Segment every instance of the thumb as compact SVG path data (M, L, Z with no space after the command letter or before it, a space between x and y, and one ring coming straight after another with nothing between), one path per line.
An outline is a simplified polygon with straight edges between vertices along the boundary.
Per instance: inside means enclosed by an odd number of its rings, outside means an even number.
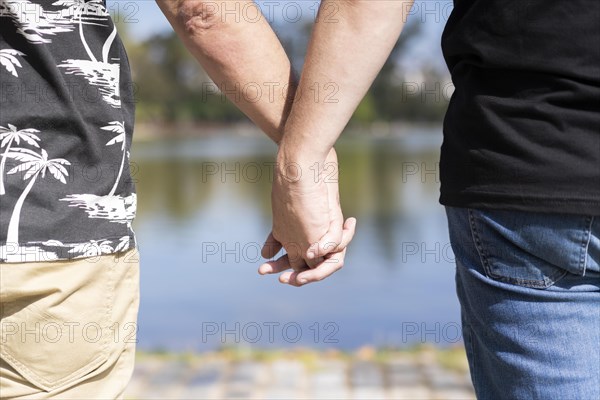
M274 257L282 248L282 244L274 238L273 234L274 233L270 232L261 250L261 256L266 259L270 259Z

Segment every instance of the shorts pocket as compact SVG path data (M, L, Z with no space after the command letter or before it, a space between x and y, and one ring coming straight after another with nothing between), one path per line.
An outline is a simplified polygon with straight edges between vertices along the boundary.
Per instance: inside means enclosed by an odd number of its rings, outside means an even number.
M585 257L581 256L587 239L591 217L581 216L523 212L499 210L487 210L469 209L469 221L471 232L485 272L488 277L495 280L525 287L544 289L553 285L569 273L583 275Z
M0 328L1 332L1 343L0 356L28 381L42 390L51 391L65 387L87 375L107 361L110 352L111 278L114 268L113 263L104 263L97 259L85 259L66 263L45 263L44 270L36 272L32 265L16 265L4 268L32 268L31 272L18 271L13 277L20 275L24 279L30 276L31 280L22 282L26 289L21 296L17 296L2 304ZM18 285L18 281L10 284Z

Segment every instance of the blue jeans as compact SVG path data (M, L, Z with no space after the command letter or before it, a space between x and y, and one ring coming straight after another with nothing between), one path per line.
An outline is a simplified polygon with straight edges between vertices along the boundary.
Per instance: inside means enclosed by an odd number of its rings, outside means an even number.
M482 210L447 207L451 244L456 258L456 287L461 306L463 334L472 379L478 399L600 399L600 217L535 213L497 210Z

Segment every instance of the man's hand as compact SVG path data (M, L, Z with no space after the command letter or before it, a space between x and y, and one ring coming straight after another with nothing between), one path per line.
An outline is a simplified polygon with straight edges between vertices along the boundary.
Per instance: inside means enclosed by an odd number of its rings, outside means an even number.
M276 261L261 266L260 273L278 272L291 267L296 272L283 274L279 279L298 286L307 276L317 281L339 269L344 253L343 249L353 234L355 221L349 219L340 232L343 220L337 199L337 183L332 188L322 179L328 164L324 160L335 157L333 146L386 60L399 36L413 1L409 0L388 1L384 0L321 0L320 10L333 6L337 10L335 23L317 17L311 37L306 59L296 95L281 140L272 199L274 221L272 234L267 241L263 256L273 257L282 244L289 254ZM335 85L339 97L325 101L301 94L309 92L316 85ZM316 263L316 268L308 270Z
M338 165L335 150L332 149L325 160L319 160L306 152L294 151L289 155L286 148L281 148L278 157L278 162L272 191L273 229L263 248L262 255L266 258L273 258L283 246L288 253L277 260L263 264L259 269L260 274L277 273L293 268L294 272L286 272L280 276L280 282L297 286L322 280L342 268L345 255L345 248L352 239L357 221L353 217L344 222L339 202L338 183Z
M160 7L185 45L203 66L217 86L223 89L228 98L277 143L281 141L285 124L291 108L297 83L288 58L277 37L264 17L252 21L232 14L226 10L248 10L254 7L261 16L258 6L251 0L228 0L224 2L216 2L209 0L156 0ZM297 181L296 192L289 194L295 209L299 211L304 207L309 207L309 211L295 216L313 218L309 224L296 225L297 218L279 217L274 224L276 237L286 244L286 248L298 262L296 266L299 270L305 266L303 252L308 244L319 239L329 229L325 221L336 220L334 234L325 237L327 243L339 240L343 222L337 198L337 181L330 190L325 190L323 185L303 186ZM278 184L273 193L281 215L285 215L285 199L288 184L283 176L279 176ZM268 86L270 94L257 98L242 89L249 83ZM323 209L331 207L335 210L330 213L321 212L316 220L312 212L317 208L311 208L311 202L319 198ZM301 187L316 194L308 204L302 205L301 197L293 196L300 193ZM272 254L265 249L266 258L272 258L281 248L281 244L271 237ZM311 173L309 166L303 167L303 174ZM286 225L294 230L291 234L285 229ZM311 265L315 266L316 260L308 258ZM301 238L303 245L295 238ZM315 250L315 259L319 253ZM331 202L327 196L332 196ZM319 272L327 270L320 268Z
M333 101L320 102L309 96L295 96L295 79L289 60L266 18L261 17L258 21L228 16L227 8L210 0L157 0L158 4L191 53L200 61L215 83L222 88L231 100L280 146L279 167L273 192L274 230L262 255L272 258L283 245L293 259L260 267L263 273L281 271L291 264L297 271L281 275L281 280L298 285L304 276L312 280L319 280L340 268L344 249L354 233L355 220L351 219L344 224L338 200L337 182L323 182L325 169L334 144L388 56L403 26L413 0L322 0L320 10L333 6L337 9L336 24L326 18L318 18L315 23L297 93L309 93L315 85L335 85L340 96ZM275 95L246 98L239 89L250 83L275 83ZM253 0L228 0L227 4L241 10L254 6L260 16L260 11ZM294 181L293 167L299 167L303 177ZM312 175L313 181L305 178Z

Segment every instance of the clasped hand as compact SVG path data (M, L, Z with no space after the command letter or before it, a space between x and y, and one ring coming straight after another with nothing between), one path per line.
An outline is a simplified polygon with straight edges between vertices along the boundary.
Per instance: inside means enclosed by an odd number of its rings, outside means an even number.
M304 154L300 157L289 157L280 149L275 170L272 192L273 227L262 249L262 256L270 260L283 248L287 253L276 260L269 261L260 266L259 273L264 275L285 272L279 276L279 281L296 287L319 281L331 275L343 267L347 246L355 234L356 220L352 217L345 221L340 207L338 183L338 162L336 153L333 148L324 160Z

